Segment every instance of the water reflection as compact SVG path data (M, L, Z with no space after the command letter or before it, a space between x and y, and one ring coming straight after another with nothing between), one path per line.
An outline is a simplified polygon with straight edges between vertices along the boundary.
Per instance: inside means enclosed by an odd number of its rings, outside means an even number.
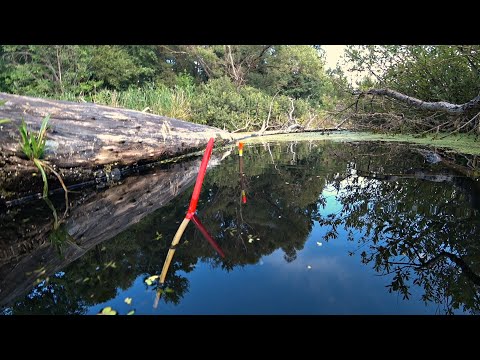
M146 281L152 276L160 273L170 241L184 216L191 192L191 187L167 204L120 231L108 241L100 241L69 265L55 267L55 273L35 287L29 294L10 302L4 313L97 313L103 306L111 306L123 314L134 308L139 313L411 313L459 312L477 313L479 309L479 248L476 242L479 236L479 182L466 177L442 162L433 163L420 151L400 145L300 142L285 144L265 144L247 147L243 155L243 166L235 156L226 157L220 165L207 173L200 200L199 216L208 232L228 256L223 259L193 226L186 229L164 284ZM248 204L237 200L243 189L248 189ZM160 293L157 310L151 309L155 296ZM83 216L73 222L80 232ZM124 303L125 296L133 297L132 306ZM114 223L116 217L105 218Z

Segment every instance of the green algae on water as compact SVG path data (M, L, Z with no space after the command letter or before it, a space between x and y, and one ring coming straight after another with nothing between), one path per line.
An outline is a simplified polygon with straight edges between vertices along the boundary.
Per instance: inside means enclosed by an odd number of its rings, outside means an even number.
M243 139L244 143L256 143L268 141L274 141L278 142L287 141L314 141L318 140L343 141L370 141L393 142L398 142L411 143L433 147L445 148L453 150L460 153L475 155L480 155L480 141L476 141L474 135L468 135L464 134L458 135L451 135L441 139L432 139L432 136L420 137L414 135L398 134L393 135L387 134L382 134L367 132L337 131L339 132L312 132L268 135Z

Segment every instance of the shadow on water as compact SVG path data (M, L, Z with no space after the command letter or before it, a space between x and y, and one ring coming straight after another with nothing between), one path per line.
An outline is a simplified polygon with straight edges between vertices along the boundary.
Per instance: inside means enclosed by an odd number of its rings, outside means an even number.
M291 269L312 254L311 245L338 246L344 258L351 258L364 269L369 279L381 274L384 281L373 296L381 297L390 291L410 301L419 290L425 305L445 313L457 312L478 313L480 277L480 208L478 179L468 177L429 152L398 144L309 142L245 146L242 163L235 152L206 173L198 209L199 218L226 255L223 259L195 227L186 228L164 284L151 280L152 276L160 274L170 243L187 209L199 161L174 166L167 171L127 178L121 184L99 193L80 194L65 227L69 240L63 258L41 240L49 226L37 217L35 230L26 232L21 211L7 215L17 224L2 225L1 234L8 228L8 235L0 235L4 250L15 240L35 243L21 256L12 256L9 262L7 249L0 270L0 303L5 314L41 313L68 314L96 313L103 306L123 307L125 294L135 288L137 312L150 313L155 294L162 291L159 307L177 313L201 311L199 303L211 301L201 297L193 282L200 270L206 268L211 283L221 274L227 274L228 282L222 283L231 293L253 281L272 293L277 271L265 282L263 263L275 259L279 250L283 258L281 267ZM321 310L313 303L323 301L321 293L308 304L288 293L308 293L297 288L307 274L283 286L290 307L273 311L277 313L298 313L301 306L309 313L374 313L369 307L359 310L347 301L346 307ZM251 293L251 302L237 302L226 294L224 300L238 306L229 313L256 313L255 307L261 308L262 296ZM190 306L189 295L198 300L196 306L183 311L181 305ZM247 274L252 266L255 270L255 280ZM322 279L318 273L315 278L318 288Z

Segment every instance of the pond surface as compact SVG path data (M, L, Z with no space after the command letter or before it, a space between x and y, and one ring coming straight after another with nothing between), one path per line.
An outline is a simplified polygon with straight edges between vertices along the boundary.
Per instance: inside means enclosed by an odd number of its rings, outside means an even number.
M224 259L190 222L176 250L163 285L158 280L172 239L187 210L199 161L153 169L148 173L123 179L122 184L109 184L101 191L73 194L75 204L71 215L59 232L66 240L55 248L45 240L52 215L41 201L9 209L2 219L0 243L4 253L0 269L0 314L97 314L107 306L122 314L208 314L413 314L480 313L480 181L466 176L431 153L412 145L376 143L343 143L324 141L302 141L245 145L243 159L239 158L236 148L215 150L201 193L197 216L224 254ZM14 242L23 242L23 248L10 248Z

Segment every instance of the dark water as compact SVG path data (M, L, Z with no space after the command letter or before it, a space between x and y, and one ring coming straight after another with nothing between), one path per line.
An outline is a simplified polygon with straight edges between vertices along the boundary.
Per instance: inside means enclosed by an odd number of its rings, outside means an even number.
M417 314L480 313L480 181L465 176L428 153L411 146L364 143L298 142L246 146L242 165L235 149L215 166L207 171L197 216L226 255L223 259L190 222L175 253L164 285L147 278L160 274L171 241L187 209L198 162L140 176L99 194L77 195L78 210L62 228L68 241L62 256L47 243L37 248L32 245L2 267L0 302L3 314L96 314L108 305L122 315L134 310L136 314ZM41 225L32 226L31 232L18 229L28 225L24 213L42 203L9 213L11 222L2 226L18 237L40 231ZM156 197L163 190L174 199L165 196ZM242 203L241 190L246 193L246 203ZM137 194L125 203L129 193ZM244 176L238 173L241 164Z

